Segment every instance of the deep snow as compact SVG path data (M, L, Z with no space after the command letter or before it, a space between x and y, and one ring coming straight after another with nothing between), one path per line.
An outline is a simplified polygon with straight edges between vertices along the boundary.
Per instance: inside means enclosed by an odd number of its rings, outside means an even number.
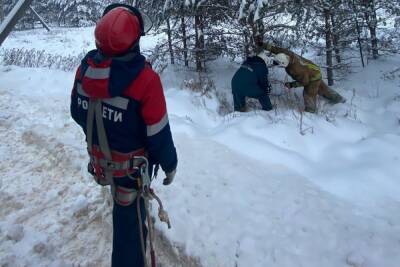
M156 227L165 233L170 241L189 255L199 258L203 266L307 266L399 267L400 263L400 153L398 149L400 142L400 79L384 79L385 74L399 66L400 56L382 59L355 74L351 75L336 88L349 99L347 103L333 106L323 104L319 115L305 114L303 118L304 133L300 134L300 113L289 109L282 104L282 97L272 98L280 106L272 113L256 111L245 114L218 115L218 101L182 89L181 79L187 74L170 68L162 75L174 139L178 150L179 164L177 178L171 186L163 187L158 179L153 185L163 199L172 221L171 231L157 221ZM55 70L0 66L0 208L0 266L108 266L111 246L111 221L108 192L95 184L86 172L86 152L82 133L69 117L69 96L74 74ZM92 46L91 28L81 30L59 29L50 34L39 31L14 33L5 43L5 48L20 47L45 49L52 53L78 53ZM229 97L230 78L237 65L221 61L213 64L217 91ZM152 47L155 38L144 40L144 46Z

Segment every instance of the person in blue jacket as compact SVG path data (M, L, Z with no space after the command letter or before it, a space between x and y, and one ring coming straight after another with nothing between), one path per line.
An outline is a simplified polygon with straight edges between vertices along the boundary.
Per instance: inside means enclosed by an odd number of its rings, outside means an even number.
M71 95L71 116L81 127L86 137L89 159L88 170L99 185L110 186L114 201L112 214L113 224L112 267L144 267L145 263L147 230L145 226L146 217L144 197L137 191L142 187L144 179L141 171L144 164L142 159L148 159L149 177L155 165L159 165L165 173L164 186L173 183L177 167L178 159L170 128L165 98L160 77L152 68L140 51L140 39L145 33L145 23L141 12L132 6L123 4L112 4L105 9L103 17L98 21L95 29L96 49L91 51L85 56L77 70Z
M234 75L231 82L234 105L234 111L245 112L247 111L245 99L248 97L257 99L260 103L263 110L269 111L273 109L269 96L271 88L268 78L268 71L267 64L270 60L264 51L254 56L248 57Z

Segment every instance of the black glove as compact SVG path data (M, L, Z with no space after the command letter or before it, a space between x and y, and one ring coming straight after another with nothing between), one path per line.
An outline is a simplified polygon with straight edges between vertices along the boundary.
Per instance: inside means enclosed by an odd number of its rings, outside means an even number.
M166 173L166 177L163 181L163 185L168 185L172 183L174 179L176 173L176 169L168 173Z
M254 37L254 41L257 47L262 47L263 45L263 36L259 35Z

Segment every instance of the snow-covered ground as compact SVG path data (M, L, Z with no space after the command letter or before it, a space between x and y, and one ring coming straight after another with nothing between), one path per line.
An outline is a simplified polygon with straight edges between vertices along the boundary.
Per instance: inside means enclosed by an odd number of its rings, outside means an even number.
M304 134L300 134L300 113L290 110L282 105L270 113L258 111L242 114L218 115L218 101L181 89L180 78L184 75L169 69L162 75L174 139L178 150L179 164L177 178L171 186L163 187L158 179L152 184L162 198L172 220L171 231L157 221L156 226L177 248L198 259L204 267L259 266L400 267L400 101L400 79L384 79L385 75L399 66L400 56L382 59L350 76L338 86L338 91L348 98L348 103L334 106L322 105L320 115L304 114L302 126ZM87 157L82 133L69 117L69 96L74 73L45 69L32 69L0 65L0 261L0 266L109 266L112 234L108 192L95 184L86 172ZM92 48L92 28L81 30L61 29L51 33L39 31L14 33L4 44L5 48L20 47L46 49L49 53L73 54ZM232 63L217 62L214 67L218 74L214 79L218 91L229 95L230 78L236 66ZM155 38L145 37L143 46L153 46ZM281 100L276 96L273 101L281 105Z
M7 49L20 48L43 50L50 54L65 56L73 55L75 56L83 52L86 52L95 48L94 31L94 27L86 27L84 28L53 28L50 33L43 29L21 31L15 31L11 33L9 38L4 43L1 48ZM142 47L152 47L159 37L150 35L142 39Z

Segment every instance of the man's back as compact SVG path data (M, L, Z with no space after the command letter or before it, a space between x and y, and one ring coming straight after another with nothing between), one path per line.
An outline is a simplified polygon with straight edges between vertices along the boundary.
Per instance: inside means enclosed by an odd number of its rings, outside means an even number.
M170 129L163 90L159 76L151 68L140 51L139 40L145 34L144 22L140 11L131 6L122 4L113 4L107 7L95 30L96 50L91 51L86 55L77 71L71 96L71 116L78 123L85 133L89 158L88 170L98 184L110 187L114 202L113 209L113 242L112 267L133 266L144 266L145 258L145 243L147 232L145 225L146 209L145 201L149 201L151 181L150 177L154 164L159 164L167 176L162 184L167 185L173 181L177 165L177 156Z
M268 69L265 63L261 58L257 56L253 56L246 59L239 69L237 71L234 76L232 80L232 86L233 90L238 91L242 91L247 95L259 95L261 91L267 90L268 80Z
M161 163L163 168L170 170L175 168L174 148L168 122L166 105L160 78L143 59L143 67L140 71L132 72L131 63L115 59L93 60L98 56L95 51L86 58L87 66L84 59L77 72L75 83L71 98L71 115L86 133L88 104L89 98L102 98L102 115L110 149L123 153L128 153L140 149L147 149L150 159L156 163ZM169 150L172 157L163 156L161 151L156 151L155 146L149 139L157 135L158 142L162 143L163 150ZM94 126L93 137L93 144L98 146L97 129ZM148 131L155 128L159 129L150 133ZM112 71L117 66L118 72ZM109 68L108 76L104 73ZM127 80L121 83L123 79Z

